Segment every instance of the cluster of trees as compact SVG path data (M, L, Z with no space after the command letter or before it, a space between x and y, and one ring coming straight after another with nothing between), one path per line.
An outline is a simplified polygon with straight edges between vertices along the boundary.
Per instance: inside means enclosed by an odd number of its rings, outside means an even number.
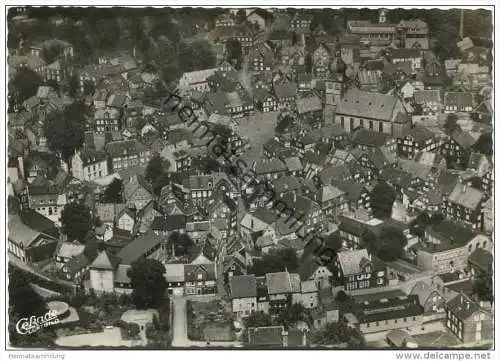
M369 252L382 260L387 262L396 260L404 255L404 248L407 244L407 240L401 230L392 227L382 228L381 233L377 236L370 232L369 231L364 234L362 238Z
M146 180L152 184L154 193L159 196L162 188L169 183L169 175L168 171L170 167L169 161L163 158L157 153L153 155L153 156L148 163L145 172L145 176Z
M67 235L69 241L77 240L82 241L86 237L88 233L93 227L93 220L88 207L80 203L72 202L66 204L61 212L61 216L62 232Z
M313 333L311 341L313 344L324 345L331 345L346 344L352 348L362 348L365 344L364 336L355 328L349 327L343 320L338 322L332 322L325 325L318 331Z
M81 101L75 101L62 111L51 113L45 122L43 128L44 137L46 137L49 148L59 154L68 166L68 168L71 172L71 158L82 146L84 142L85 121L88 110L87 106Z
M103 196L103 202L106 203L122 203L123 201L123 182L121 179L115 178L106 188L104 191Z
M257 276L262 276L268 273L282 272L286 269L290 272L294 272L298 270L299 264L297 256L295 252L292 249L286 248L285 249L273 250L269 253L263 256L262 259L255 259L253 265L249 267L248 274L254 274Z
M166 280L164 276L165 272L165 266L160 262L153 259L140 258L140 259L134 262L128 272L128 276L130 277L132 290L132 301L137 309L160 308L166 303L168 303L167 284Z
M8 283L9 301L8 311L9 315L9 323L8 327L9 333L9 338L11 346L21 347L30 346L47 347L52 345L55 338L54 330L49 328L44 328L34 333L27 335L20 335L16 330L16 323L22 318L28 318L32 316L41 316L48 311L46 304L41 296L32 289L29 277L21 270L9 265L8 267L9 285Z
M393 205L396 198L396 192L394 188L385 182L379 182L374 188L371 193L370 198L371 202L371 206L374 217L382 219L389 218L391 217Z
M181 257L188 256L196 246L194 242L187 234L183 233L176 232L172 232L169 236L169 244L173 245L174 251L176 257Z

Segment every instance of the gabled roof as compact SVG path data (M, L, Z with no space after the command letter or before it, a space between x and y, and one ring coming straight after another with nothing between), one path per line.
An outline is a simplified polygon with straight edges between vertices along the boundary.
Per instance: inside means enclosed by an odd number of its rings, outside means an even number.
M486 250L482 248L476 248L470 255L468 259L469 263L470 263L475 266L480 268L485 272L491 269L491 267L493 263L493 257L492 253L491 253Z
M471 210L475 210L479 207L484 196L484 193L476 189L477 188L470 187L464 184L457 183L448 198L450 202L460 205Z
M266 274L266 283L269 295L279 294L283 294L292 293L292 283L290 273L286 272L278 272L276 273L270 273Z
M117 257L111 254L106 251L102 251L92 263L89 268L96 269L108 270L112 270L114 271L119 263L120 259Z
M279 83L274 85L274 90L276 95L278 99L291 98L295 97L297 93L297 84L293 82L289 82L287 83Z
M454 141L462 147L466 149L471 147L476 143L476 139L473 138L468 132L461 130L456 129L458 130L453 131L452 136L451 136Z
M361 273L362 269L362 265L366 264L366 261L371 262L371 257L366 249L359 250L355 250L351 251L339 252L337 254L340 265L344 276L346 276Z
M319 111L323 110L321 99L316 96L312 96L310 97L297 99L296 104L298 114L302 114L310 112Z
M232 299L239 298L257 297L257 284L256 280L255 275L251 274L249 275L245 275L233 276L230 280L230 293Z
M350 116L375 119L379 120L388 121L392 119L396 105L400 100L396 97L392 95L388 95L363 91L351 87L346 93L338 105L336 110L336 114L344 114Z
M459 320L464 321L468 320L471 317L478 312L489 313L488 311L480 307L480 305L462 293L461 293L447 303L447 307Z
M375 132L375 131L363 128L360 128L352 133L351 137L353 144L357 144L372 147L379 147L384 145L391 137L385 133Z
M461 106L473 106L474 104L474 97L473 93L469 92L445 92L444 97L444 104L446 105Z

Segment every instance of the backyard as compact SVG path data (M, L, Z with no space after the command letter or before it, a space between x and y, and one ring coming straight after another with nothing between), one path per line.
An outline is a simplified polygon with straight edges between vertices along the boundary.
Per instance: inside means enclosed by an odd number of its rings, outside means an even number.
M235 334L233 328L232 318L229 312L227 312L220 300L215 300L204 302L188 300L186 305L187 309L187 331L189 339L195 341L235 341Z

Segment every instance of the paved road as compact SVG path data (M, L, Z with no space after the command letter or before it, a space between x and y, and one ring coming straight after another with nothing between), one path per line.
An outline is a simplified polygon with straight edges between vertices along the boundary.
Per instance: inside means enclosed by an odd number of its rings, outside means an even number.
M186 297L182 296L173 296L173 312L174 316L173 327L173 335L172 346L184 348L189 347L239 347L239 342L234 341L232 342L210 342L210 345L207 345L206 342L200 341L192 341L188 339L187 334L187 324L186 301Z

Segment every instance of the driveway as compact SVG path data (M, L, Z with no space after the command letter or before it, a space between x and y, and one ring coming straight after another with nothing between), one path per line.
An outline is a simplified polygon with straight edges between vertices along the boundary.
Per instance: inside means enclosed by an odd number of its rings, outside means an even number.
M210 346L205 343L207 342L199 341L192 341L187 338L187 326L186 297L182 296L172 296L173 306L173 335L172 346L181 348L194 347L237 347L241 344L235 341L231 342L210 342Z

